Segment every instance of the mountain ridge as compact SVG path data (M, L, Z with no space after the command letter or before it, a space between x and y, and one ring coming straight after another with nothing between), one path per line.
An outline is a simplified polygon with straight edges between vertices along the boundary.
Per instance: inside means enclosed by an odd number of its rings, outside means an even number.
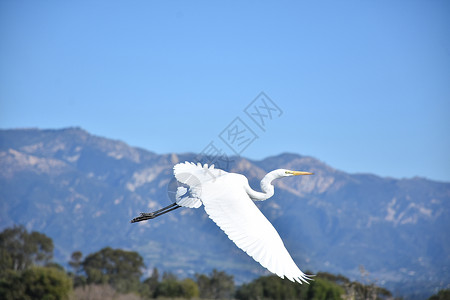
M85 253L97 251L103 246L120 247L140 252L149 267L154 266L173 271L183 276L213 268L224 269L234 274L242 282L267 272L237 248L207 217L203 210L182 209L157 219L137 225L128 224L129 220L141 211L157 209L170 203L166 190L173 178L172 168L177 162L196 159L194 153L177 153L160 154L130 146L122 142L92 135L79 127L55 130L26 129L14 130L0 130L0 228L23 223L27 228L44 232L54 239L56 247L56 259L60 262L67 261L71 252L81 250ZM401 294L429 295L438 288L447 286L450 281L450 246L446 231L450 224L445 217L449 212L450 184L417 177L399 179L364 173L351 174L335 169L315 158L291 153L283 153L260 160L232 157L229 171L242 173L248 177L250 185L259 190L259 181L266 172L278 168L312 171L317 175L277 180L274 198L257 204L279 232L289 251L300 268L340 273L354 279L360 278L359 266L363 265L379 283ZM417 289L417 281L425 287Z

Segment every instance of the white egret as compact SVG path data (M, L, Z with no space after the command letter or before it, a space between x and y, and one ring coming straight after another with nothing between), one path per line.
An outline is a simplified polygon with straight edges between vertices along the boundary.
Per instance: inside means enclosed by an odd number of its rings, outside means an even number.
M307 282L310 278L299 269L286 249L278 233L272 225L252 201L263 201L274 195L274 187L271 182L278 178L299 175L310 175L314 173L279 169L269 172L260 182L262 192L254 191L249 185L247 178L241 174L231 173L210 166L186 162L174 165L174 173L176 180L188 187L178 187L176 194L176 203L151 213L143 213L138 217L133 219L131 223L151 219L181 207L198 208L203 204L208 215L227 235L236 245L264 267L282 278L286 277L293 282Z

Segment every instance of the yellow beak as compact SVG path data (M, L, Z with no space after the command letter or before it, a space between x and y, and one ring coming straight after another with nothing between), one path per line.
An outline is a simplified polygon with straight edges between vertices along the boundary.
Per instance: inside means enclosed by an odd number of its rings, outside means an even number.
M315 174L310 172L296 171L290 171L288 172L294 175L294 176L301 175L313 175Z

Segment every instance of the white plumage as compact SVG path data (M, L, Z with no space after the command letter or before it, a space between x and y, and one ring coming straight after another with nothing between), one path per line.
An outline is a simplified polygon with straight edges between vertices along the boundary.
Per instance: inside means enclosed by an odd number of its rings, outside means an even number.
M174 165L174 175L179 182L189 186L189 190L180 186L177 191L177 204L184 207L197 208L203 203L206 212L209 216L227 235L237 246L270 271L283 278L285 277L292 281L305 282L310 278L297 267L284 245L277 231L257 207L252 200L265 200L273 195L274 189L271 183L274 179L296 175L311 175L312 173L278 169L267 174L261 182L262 193L251 189L245 176L216 169L212 166L196 164L187 162Z

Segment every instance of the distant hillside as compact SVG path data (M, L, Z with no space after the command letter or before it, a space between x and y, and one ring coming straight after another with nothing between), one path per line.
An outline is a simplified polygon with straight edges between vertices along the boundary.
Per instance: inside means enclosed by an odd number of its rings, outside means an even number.
M148 267L156 267L183 275L199 272L205 273L214 268L226 270L242 283L267 272L235 246L206 215L203 209L181 209L157 219L137 224L129 224L130 219L140 212L152 210L168 205L167 187L172 178L172 167L176 162L194 159L194 154L170 154L160 155L141 149L131 147L122 142L94 136L77 127L59 130L22 129L18 130L0 130L0 229L17 224L24 224L27 228L45 233L53 239L56 247L56 259L61 263L67 262L72 251L79 250L86 254L96 251L107 245L137 251L144 257ZM363 266L378 284L409 297L423 298L439 289L450 286L450 243L449 234L450 183L435 182L421 178L404 179L384 178L369 174L350 174L331 168L315 158L285 153L258 161L233 156L230 171L247 175L253 188L259 189L259 181L265 173L277 168L313 171L315 175L302 178L287 178L276 182L275 197L257 204L279 232L292 256L302 270L325 271L342 274L353 279L361 279L359 267Z

